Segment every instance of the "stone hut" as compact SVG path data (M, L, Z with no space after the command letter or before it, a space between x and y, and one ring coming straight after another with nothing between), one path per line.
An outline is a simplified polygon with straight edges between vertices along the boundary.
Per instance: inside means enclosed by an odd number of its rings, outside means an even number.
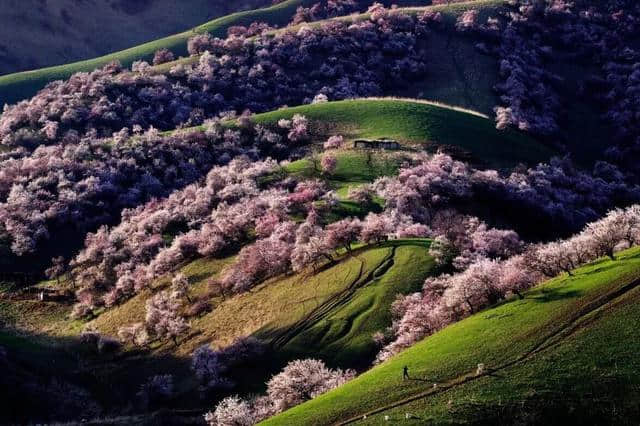
M400 145L397 141L390 139L382 138L384 139L358 139L354 141L354 148L370 149L374 149L395 150L400 149Z

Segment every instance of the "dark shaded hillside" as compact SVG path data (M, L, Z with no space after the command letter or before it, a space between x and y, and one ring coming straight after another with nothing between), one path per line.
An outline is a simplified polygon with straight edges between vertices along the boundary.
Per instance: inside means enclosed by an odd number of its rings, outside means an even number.
M66 63L97 56L187 29L216 17L269 4L270 0L244 0L229 2L217 0L190 0L177 2L169 0L60 0L53 1L27 0L6 0L1 3L3 11L0 17L0 74Z
M279 277L259 287L253 293L216 301L213 312L192 319L192 332L176 345L156 342L144 348L131 348L118 352L98 352L80 336L75 336L75 329L86 326L67 317L71 305L58 301L39 301L27 292L0 292L0 321L6 328L0 328L0 394L6 394L8 389L15 389L10 409L0 413L0 424L34 421L46 422L88 418L99 424L154 424L156 417L168 424L200 424L201 414L222 396L232 393L262 392L264 382L287 362L298 357L319 357L332 364L365 367L378 349L370 337L375 330L383 329L390 324L390 306L397 294L416 290L433 269L433 263L426 253L428 240L402 240L379 246L365 247L315 276L296 275ZM191 355L203 343L220 346L248 333L254 335L270 347L265 357L230 374L237 386L231 389L221 389L208 395L201 395L196 378L190 369ZM145 302L167 286L160 280L152 289L101 315L89 325L108 335L116 335L118 326L131 323L143 314ZM174 394L160 403L144 406L138 395L141 385L153 375L173 374ZM183 272L191 278L194 295L205 290L207 278L216 273L228 260L201 259L184 267ZM277 330L282 333L282 339L269 333ZM111 416L122 416L122 419L104 419ZM234 320L241 317L246 318L242 323ZM291 295L294 287L298 296Z

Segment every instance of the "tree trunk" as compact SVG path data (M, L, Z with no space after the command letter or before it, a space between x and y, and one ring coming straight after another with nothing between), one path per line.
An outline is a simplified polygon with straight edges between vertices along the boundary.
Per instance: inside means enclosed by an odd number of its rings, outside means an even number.
M333 258L330 254L326 253L323 253L323 256L326 258L330 265L334 263L334 259Z
M470 309L471 313L474 313L474 308L472 304L467 300L466 302Z

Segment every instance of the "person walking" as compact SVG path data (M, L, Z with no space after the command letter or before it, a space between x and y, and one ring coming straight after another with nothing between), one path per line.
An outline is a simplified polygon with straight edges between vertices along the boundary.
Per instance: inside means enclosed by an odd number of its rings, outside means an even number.
M409 367L405 365L403 368L403 380L405 380L409 379L408 368Z

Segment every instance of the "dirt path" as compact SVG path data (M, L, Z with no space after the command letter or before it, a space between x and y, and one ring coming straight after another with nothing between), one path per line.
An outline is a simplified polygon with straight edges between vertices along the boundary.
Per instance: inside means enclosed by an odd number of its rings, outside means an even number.
M364 415L368 417L388 410L402 406L422 398L425 398L445 392L451 389L480 378L485 377L523 362L541 352L560 343L576 331L581 321L591 314L604 308L640 285L640 280L635 280L617 290L603 296L586 305L574 314L569 321L565 322L562 326L546 336L531 349L518 357L495 368L487 369L484 373L478 374L472 371L439 384L435 387L412 396L358 415L336 423L338 425L346 425L363 419Z
M348 303L353 297L357 290L367 285L384 274L393 266L396 249L396 246L392 246L388 255L375 267L368 274L364 275L364 262L355 256L360 263L358 275L352 281L344 290L332 296L326 301L314 309L306 316L282 332L272 340L271 345L276 348L283 347L299 334L309 329L325 318L332 312Z

